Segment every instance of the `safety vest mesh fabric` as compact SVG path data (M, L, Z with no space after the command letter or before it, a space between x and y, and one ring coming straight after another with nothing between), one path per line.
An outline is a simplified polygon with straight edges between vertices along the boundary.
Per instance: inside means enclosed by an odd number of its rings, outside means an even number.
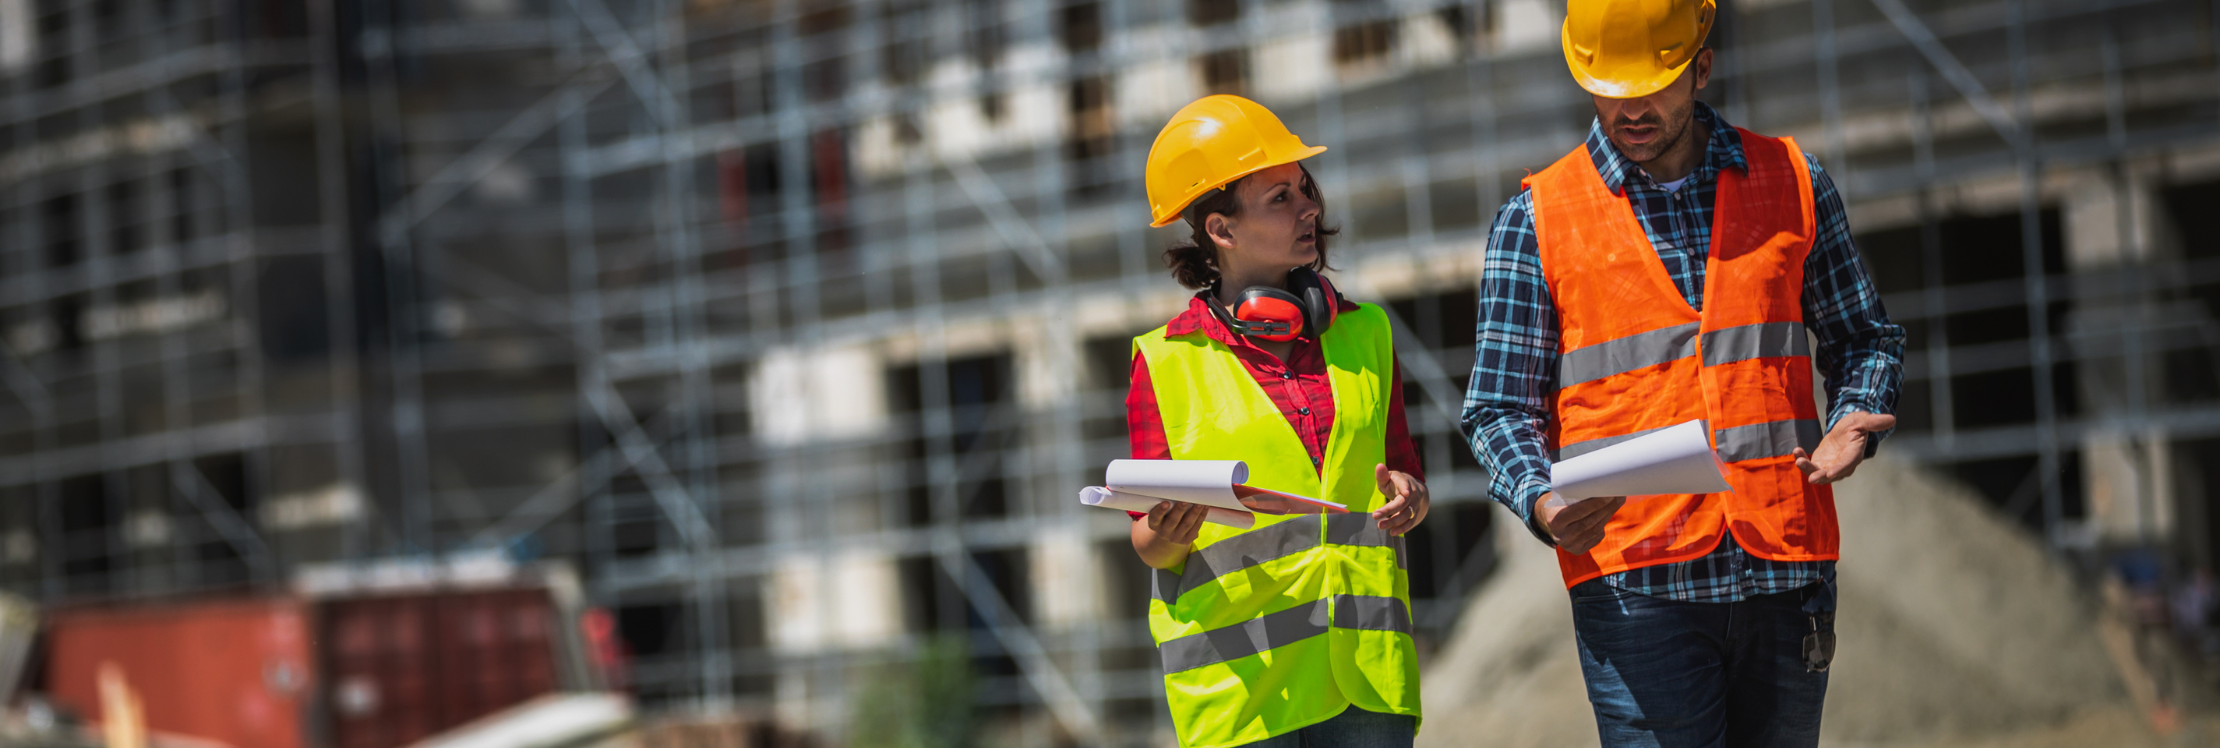
M1149 619L1164 667L1167 698L1181 747L1210 748L1250 743L1330 719L1351 706L1377 712L1419 716L1418 661L1412 639L1405 540L1381 530L1367 514L1385 502L1374 481L1375 466L1384 462L1392 361L1391 331L1380 308L1368 304L1338 317L1321 341L1334 400L1335 420L1319 464L1315 466L1296 432L1231 350L1200 332L1167 338L1163 327L1135 339L1134 351L1146 360L1173 459L1244 460L1249 468L1248 484L1345 503L1350 514L1259 516L1249 531L1206 523L1181 569L1155 572Z
M1830 487L1807 485L1791 454L1795 448L1815 449L1822 433L1800 297L1814 225L1809 169L1794 141L1740 131L1749 168L1720 171L1701 313L1690 307L1667 272L1625 197L1608 190L1583 146L1529 179L1542 269L1560 316L1560 364L1547 432L1556 460L1567 459L1689 420L1703 419L1726 467L1730 494L1632 496L1607 525L1604 539L1586 555L1557 554L1567 587L1608 573L1699 558L1714 550L1726 532L1754 556L1781 561L1832 560L1838 555L1838 529Z

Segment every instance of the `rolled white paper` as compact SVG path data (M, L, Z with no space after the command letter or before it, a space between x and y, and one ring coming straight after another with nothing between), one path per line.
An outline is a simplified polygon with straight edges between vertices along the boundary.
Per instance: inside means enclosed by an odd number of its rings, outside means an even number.
M1552 467L1553 501L1568 504L1595 497L1667 494L1696 494L1717 493L1731 490L1724 477L1724 466L1710 446L1705 421L1698 420L1682 423L1592 452L1556 463Z
M1102 487L1086 487L1081 490L1079 496L1082 503L1091 506L1145 513L1166 499L1119 491ZM1254 515L1246 511L1236 511L1206 505L1208 512L1205 517L1205 521L1245 530L1254 527Z
M1232 486L1247 479L1247 466L1241 461L1181 460L1121 460L1112 460L1106 471L1105 487L1117 491L1217 507L1233 511L1247 511L1233 492Z

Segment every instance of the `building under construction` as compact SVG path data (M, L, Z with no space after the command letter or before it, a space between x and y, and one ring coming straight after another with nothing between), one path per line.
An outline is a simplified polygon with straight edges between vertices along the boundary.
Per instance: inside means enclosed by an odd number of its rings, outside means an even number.
M1121 517L1073 501L1126 446L1123 405L1130 337L1165 322L1185 301L1158 258L1181 229L1148 230L1140 174L1153 135L1174 109L1208 92L1257 98L1326 152L1312 163L1341 234L1334 278L1348 294L1392 309L1412 426L1437 506L1413 540L1413 589L1422 653L1435 644L1492 565L1486 481L1457 428L1488 220L1524 176L1581 142L1593 112L1558 51L1562 5L1551 0L235 0L0 0L0 585L50 604L164 599L284 589L335 574L409 574L483 562L567 561L631 650L626 685L649 710L726 715L832 744L864 743L876 713L955 723L987 744L1143 745L1168 733L1159 670L1144 622L1147 583ZM1732 123L1797 139L1834 177L1892 317L1910 330L1901 427L1884 449L1956 475L2068 558L2143 554L2170 580L2215 568L2220 526L2220 305L2220 5L2184 0L1724 0L1712 39L1720 63L1705 97Z

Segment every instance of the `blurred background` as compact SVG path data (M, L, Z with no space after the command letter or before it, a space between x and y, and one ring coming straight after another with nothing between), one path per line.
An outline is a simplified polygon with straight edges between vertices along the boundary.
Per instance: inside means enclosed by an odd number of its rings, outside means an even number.
M1148 230L1140 179L1146 148L1172 110L1209 92L1255 97L1328 152L1311 162L1337 224L1336 283L1392 310L1409 414L1437 504L1413 539L1412 592L1431 715L1421 739L1440 745L1592 745L1561 591L1538 546L1494 507L1458 427L1486 226L1521 178L1581 142L1593 111L1563 67L1554 0L0 0L0 589L0 679L18 687L0 734L9 744L269 748L656 746L1159 746L1171 736L1144 614L1148 586L1119 514L1079 507L1073 494L1124 453L1128 341L1184 306L1158 255L1181 230ZM1796 139L1832 173L1890 314L1910 331L1900 429L1843 493L1845 618L1828 723L1830 745L2212 745L2220 414L2220 3L2185 0L1722 0L1709 100L1731 123Z

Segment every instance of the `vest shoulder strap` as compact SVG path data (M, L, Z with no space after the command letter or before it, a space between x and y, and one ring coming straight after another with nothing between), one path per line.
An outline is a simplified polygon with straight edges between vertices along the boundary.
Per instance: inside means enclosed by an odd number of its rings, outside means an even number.
M1722 175L1720 200L1723 205L1731 196L1735 206L1754 218L1770 218L1770 221L1746 221L1751 225L1786 223L1785 228L1808 240L1814 237L1815 221L1810 169L1803 153L1793 137L1771 137L1737 127L1748 167L1743 175Z
M1326 335L1337 347L1346 344L1371 345L1384 345L1392 349L1392 330L1384 311L1374 303L1359 303L1357 309L1339 315Z
M1539 172L1532 173L1521 179L1521 188L1534 191L1564 194L1581 190L1582 182L1592 182L1594 187L1602 188L1601 176L1596 173L1593 159L1584 144L1578 146Z

